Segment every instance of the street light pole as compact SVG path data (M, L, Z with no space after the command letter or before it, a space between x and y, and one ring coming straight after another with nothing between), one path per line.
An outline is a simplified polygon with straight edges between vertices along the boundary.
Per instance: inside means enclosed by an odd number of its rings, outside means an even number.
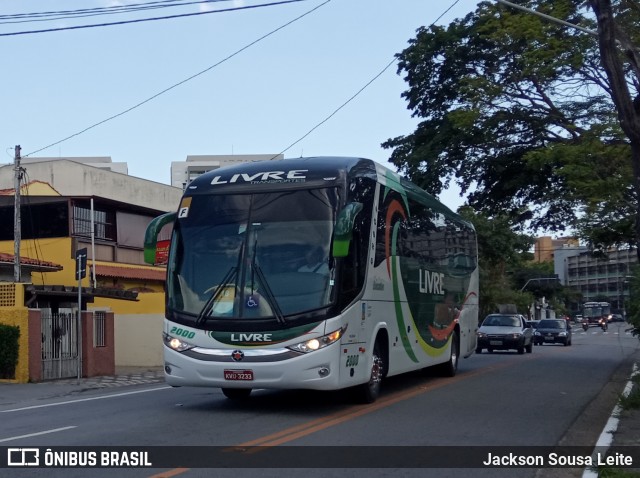
M553 22L572 28L588 33L594 36L598 36L597 31L592 30L573 24L552 16L544 14L523 6L515 4L505 0L496 0L497 2L511 7L546 19Z
M520 292L522 292L526 289L530 282L544 282L548 283L552 281L557 284L558 282L558 277L537 277L539 278L534 278L528 279L526 283L524 285L520 290Z

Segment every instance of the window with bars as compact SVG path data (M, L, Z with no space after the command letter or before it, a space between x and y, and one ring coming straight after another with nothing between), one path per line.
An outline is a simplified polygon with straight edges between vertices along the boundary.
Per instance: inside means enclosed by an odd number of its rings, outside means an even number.
M106 347L106 313L102 311L95 311L93 317L94 324L93 325L94 335L93 339L94 343L94 347Z
M115 241L115 223L113 213L108 211L96 209L94 207L93 215L93 219L95 239L102 240ZM91 209L76 204L73 208L73 232L75 236L91 237Z

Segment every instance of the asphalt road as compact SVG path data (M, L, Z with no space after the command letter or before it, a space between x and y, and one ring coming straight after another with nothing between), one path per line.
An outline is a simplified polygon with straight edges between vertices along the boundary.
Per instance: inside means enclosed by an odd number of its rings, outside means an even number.
M640 348L639 340L624 332L625 324L613 324L607 333L595 328L585 332L575 327L572 346L552 345L535 346L532 353L500 352L476 354L461 362L456 378L442 378L421 371L386 380L381 398L372 405L356 405L347 392L255 391L248 401L228 401L218 389L171 388L161 384L139 385L43 398L32 397L15 404L5 397L0 403L0 445L14 447L131 447L160 446L169 458L165 468L133 469L10 469L12 477L92 477L111 476L156 478L217 476L266 478L302 472L306 476L376 477L389 476L515 476L519 477L552 476L549 469L528 468L442 469L409 468L411 461L394 468L349 468L351 457L361 466L368 456L372 463L401 459L395 447L414 447L416 452L437 453L462 466L474 447L489 446L502 452L512 447L593 446L627 380L632 361ZM306 457L314 466L305 470L262 468L207 469L185 466L180 457L193 452L207 454L206 446L247 451L255 447L305 447L287 449L292 461ZM561 469L556 476L580 476L580 470Z

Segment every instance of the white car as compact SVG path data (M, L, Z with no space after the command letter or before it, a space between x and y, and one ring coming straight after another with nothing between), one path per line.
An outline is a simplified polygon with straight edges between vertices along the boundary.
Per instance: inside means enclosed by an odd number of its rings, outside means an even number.
M490 353L496 350L508 350L512 349L517 350L519 354L528 353L533 352L533 328L529 322L520 314L501 314L497 313L488 315L483 321L477 333L477 342L476 353L481 353L484 348Z

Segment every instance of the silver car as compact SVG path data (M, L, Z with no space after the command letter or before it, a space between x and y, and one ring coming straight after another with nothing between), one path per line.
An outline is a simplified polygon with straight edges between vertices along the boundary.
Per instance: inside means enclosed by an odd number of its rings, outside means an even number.
M476 353L481 353L484 348L490 353L496 350L508 350L512 349L517 350L519 354L528 353L533 352L533 329L530 323L520 314L490 314L483 321L477 333L477 342Z

